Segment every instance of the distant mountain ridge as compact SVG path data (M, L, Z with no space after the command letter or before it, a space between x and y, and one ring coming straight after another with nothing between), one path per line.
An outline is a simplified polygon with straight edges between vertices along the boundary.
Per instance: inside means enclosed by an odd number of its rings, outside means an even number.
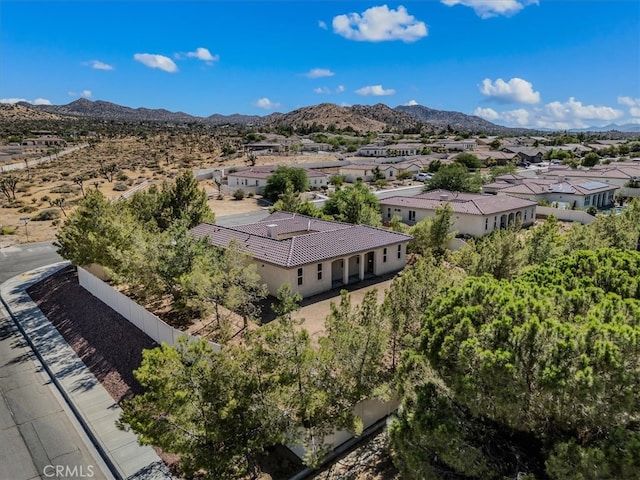
M481 132L494 135L524 135L536 132L537 130L499 126L476 116L467 115L460 112L438 110L420 105L403 105L393 108L381 103L370 106L366 105L340 106L330 103L326 103L300 108L287 113L273 113L265 116L236 114L229 115L213 114L207 117L200 117L181 112L173 112L163 109L132 108L101 100L79 99L65 105L34 105L24 102L16 104L23 109L19 112L40 112L67 118L85 118L137 122L197 123L213 125L231 124L236 125L311 127L315 125L338 130L351 129L358 132L416 129L426 128L432 131L447 129L452 131L467 132ZM636 132L640 131L640 125L631 124L623 126L612 125L598 129L579 130L582 131L600 131L615 130ZM0 109L0 118L7 117L8 108ZM14 107L11 119L19 113ZM622 130L622 127L635 128L630 130Z

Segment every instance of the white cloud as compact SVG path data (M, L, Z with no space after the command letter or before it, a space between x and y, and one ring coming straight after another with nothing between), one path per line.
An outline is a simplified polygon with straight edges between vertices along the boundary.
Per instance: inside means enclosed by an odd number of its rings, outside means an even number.
M29 100L22 98L0 98L0 103L13 104L23 102L29 103L35 105L52 105L52 102L50 100L42 98L37 98L33 100Z
M622 118L625 115L623 111L607 106L585 105L571 96L566 102L553 101L543 106L528 109L522 108L499 112L491 108L476 108L474 114L489 121L499 121L505 125L532 128L546 128L556 130L563 130L577 128L583 128L595 126ZM619 98L619 103L623 103L628 100Z
M281 106L281 104L280 103L272 102L269 98L265 97L258 99L254 104L254 106L267 110L269 110L277 108Z
M303 75L308 78L313 79L326 77L330 77L335 75L336 74L329 69L315 68L313 69L312 69L308 72L304 74Z
M89 62L84 62L83 65L87 65L91 67L92 69L109 71L114 70L114 66L105 63L98 60L93 60Z
M328 29L326 22L322 21L318 21L318 24L319 28L326 30Z
M491 108L476 108L473 113L474 115L490 121L499 119L500 118L500 114L498 112Z
M523 108L502 112L502 117L508 124L521 126L524 127L530 124L531 116L531 112L530 112Z
M485 19L501 15L509 17L517 13L527 6L532 4L539 5L538 0L441 0L442 3L448 6L461 5L473 8L476 14L482 18Z
M77 97L86 98L88 99L92 97L92 91L90 90L84 90L80 92L68 92L68 95L72 97Z
M515 77L506 82L503 79L499 78L493 82L489 78L484 79L480 88L481 93L489 97L493 100L504 103L516 103L535 104L540 102L540 92L534 91L531 83L520 78Z
M640 98L634 98L626 96L619 96L618 99L618 103L629 107L629 114L634 117L640 117Z
M544 113L550 117L557 120L566 120L570 119L585 120L600 120L609 121L617 119L625 115L622 111L611 107L605 106L584 105L571 96L567 101L563 103L556 101L545 105L544 109Z
M206 62L210 64L219 60L219 55L212 55L208 49L203 47L198 47L195 51L191 52L187 52L186 56L190 58L195 58Z
M394 89L385 89L380 85L374 85L372 86L366 86L356 90L357 94L365 96L385 96L392 95L396 93Z
M177 65L169 58L163 55L142 53L134 53L134 59L139 62L150 68L156 68L170 73L174 73L178 71Z
M345 91L345 89L344 85L338 85L340 86L336 87L336 93L341 93Z
M405 106L412 106L419 105L417 101L413 99L403 104Z
M312 90L317 94L330 94L331 92L331 90L327 87L319 87Z
M428 35L427 28L424 22L416 20L414 16L409 15L405 7L399 6L397 10L390 9L385 5L368 8L362 14L354 13L339 15L333 18L332 24L334 33L338 34L350 40L377 42L381 41L398 40L406 42L413 42Z

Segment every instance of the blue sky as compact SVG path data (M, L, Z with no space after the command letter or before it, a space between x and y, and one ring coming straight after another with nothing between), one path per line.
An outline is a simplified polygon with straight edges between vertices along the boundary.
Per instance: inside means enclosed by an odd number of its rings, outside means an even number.
M413 104L477 115L497 124L520 127L561 129L640 122L640 0L430 0L395 2L372 1L245 1L199 0L195 1L3 0L0 4L0 101L65 104L82 97L133 107L160 108L202 116L239 113L264 115L327 102L344 105L383 103L391 107Z

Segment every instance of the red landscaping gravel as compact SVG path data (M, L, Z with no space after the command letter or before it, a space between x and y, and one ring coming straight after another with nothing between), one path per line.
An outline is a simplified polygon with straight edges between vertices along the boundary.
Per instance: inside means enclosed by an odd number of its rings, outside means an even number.
M77 273L74 267L69 266L29 288L27 292L46 316L114 399L118 403L132 395L142 392L142 388L133 375L133 371L140 366L142 358L142 350L153 348L158 345L140 330L115 311L94 297L78 284Z

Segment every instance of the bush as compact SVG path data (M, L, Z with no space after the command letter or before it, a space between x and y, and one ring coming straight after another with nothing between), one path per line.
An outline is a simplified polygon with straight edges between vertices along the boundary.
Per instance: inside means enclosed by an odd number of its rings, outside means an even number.
M74 190L72 186L67 184L64 184L57 187L55 187L50 190L52 193L56 193L63 194L73 193Z
M119 182L114 185L113 188L114 191L118 191L120 192L128 190L128 186L126 184Z
M247 195L248 198L253 198L255 196L254 192L249 192Z
M0 229L0 235L11 235L15 234L16 230L16 228L14 227L6 226L2 226Z
M50 208L42 211L38 213L38 214L31 218L32 221L46 221L58 219L61 215L60 211L56 208Z
M28 205L23 207L18 210L19 213L32 213L38 210L38 208L32 205Z
M235 200L240 200L244 199L245 195L245 194L244 190L240 189L236 189L238 190L234 191L233 196Z

